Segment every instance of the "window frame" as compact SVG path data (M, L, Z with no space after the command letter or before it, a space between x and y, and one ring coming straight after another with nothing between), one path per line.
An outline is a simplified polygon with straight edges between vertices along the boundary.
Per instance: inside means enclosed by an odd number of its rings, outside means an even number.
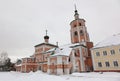
M81 22L80 24L79 22L79 26L82 26Z
M74 27L77 27L77 25L74 25Z
M106 67L110 67L110 64L107 60L105 63Z
M100 56L100 52L96 52L96 56Z
M103 56L107 56L107 51L103 51Z
M113 49L111 50L110 51L111 55L114 55L115 54L115 50Z
M84 34L83 30L80 30L80 35L83 36Z
M113 61L113 63L114 67L118 67L119 66L118 61Z
M76 30L74 33L74 36L78 36L78 32Z
M100 62L98 62L98 67L102 67L102 63Z

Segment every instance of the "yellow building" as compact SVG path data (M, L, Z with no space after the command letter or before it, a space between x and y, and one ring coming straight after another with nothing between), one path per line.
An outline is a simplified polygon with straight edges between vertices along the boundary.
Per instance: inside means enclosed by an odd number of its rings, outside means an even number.
M120 72L120 34L116 34L118 35L114 35L102 41L95 45L96 46L92 48L91 51L92 55L92 59L94 70L94 71L101 72L111 71L112 72Z

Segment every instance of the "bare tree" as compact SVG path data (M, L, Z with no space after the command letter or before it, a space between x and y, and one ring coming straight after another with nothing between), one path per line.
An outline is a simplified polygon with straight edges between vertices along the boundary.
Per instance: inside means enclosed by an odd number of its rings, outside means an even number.
M8 59L8 55L7 52L2 52L0 55L0 65L4 65L9 58Z

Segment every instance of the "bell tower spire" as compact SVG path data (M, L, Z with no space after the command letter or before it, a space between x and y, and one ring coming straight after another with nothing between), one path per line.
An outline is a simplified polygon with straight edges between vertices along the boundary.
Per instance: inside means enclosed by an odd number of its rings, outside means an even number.
M76 7L76 4L74 4L75 10L75 14L74 15L75 19L79 19L79 15Z
M46 29L46 35L47 37L47 32L48 32Z
M77 10L76 5L77 4L74 4L75 10Z

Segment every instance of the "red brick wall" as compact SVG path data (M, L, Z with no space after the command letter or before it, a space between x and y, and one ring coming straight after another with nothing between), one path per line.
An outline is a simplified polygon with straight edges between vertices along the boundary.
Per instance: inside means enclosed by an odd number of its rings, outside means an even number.
M30 64L24 64L26 65L22 65L22 72L28 72L33 71L33 72L37 71L37 64L32 64L34 65Z
M87 42L87 46L88 52L88 56L91 56L91 51L90 50L93 46L93 42Z

